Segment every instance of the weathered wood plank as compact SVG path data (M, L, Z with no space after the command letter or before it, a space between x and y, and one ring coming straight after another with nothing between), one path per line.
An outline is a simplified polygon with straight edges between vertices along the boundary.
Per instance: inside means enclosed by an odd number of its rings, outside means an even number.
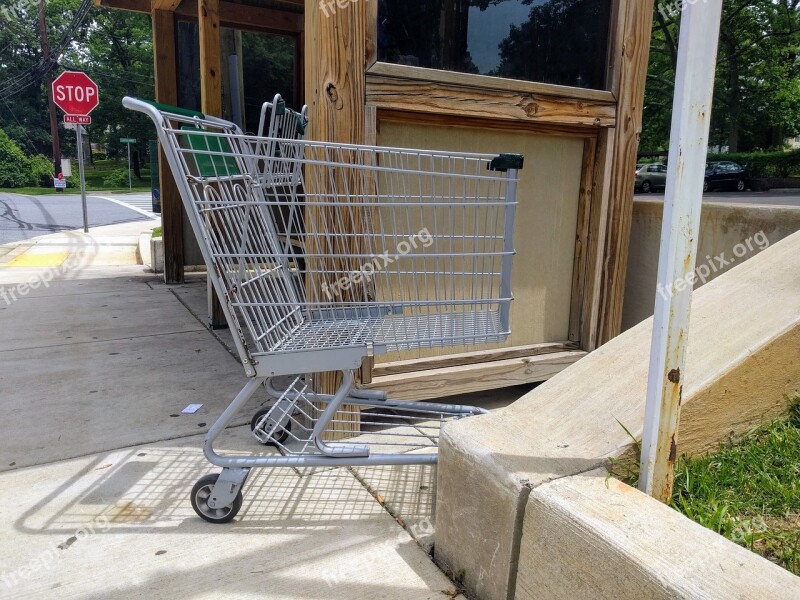
M612 127L615 123L616 110L613 101L588 100L501 89L475 88L434 81L426 81L378 76L371 73L367 75L366 97L368 102L382 109L451 115L461 117L470 117L521 122L538 122L568 125L579 125L599 127Z
M336 10L323 15L316 5L310 5L305 12L305 86L310 122L308 136L312 139L343 143L363 143L366 135L364 108L365 86L365 63L367 55L367 14L369 10L366 2L349 4L347 10ZM333 393L341 381L340 373L320 373L315 378L315 386L319 392ZM352 407L344 407L350 411L337 413L336 420L358 421L358 411ZM306 220L310 227L321 215L318 211L324 209L308 209ZM311 181L308 193L321 193L326 190L314 189L314 185L325 185L325 182ZM340 427L353 431L353 425L341 422Z
M304 31L305 26L303 15L299 13L284 11L278 9L241 4L233 2L219 1L219 8L220 22L226 26L238 26L250 29L255 26L261 31L283 34L298 34ZM198 8L196 3L189 1L180 4L176 11L181 17L197 18Z
M182 283L184 279L184 245L182 201L172 173L162 149L159 154L159 179L164 250L164 278L167 283ZM153 10L152 17L155 91L155 98L158 102L173 105L178 104L176 75L177 70L174 14L170 11Z
M198 14L202 16L199 20L200 68L201 94L201 109L205 114L218 117L222 117L222 106L220 26L220 0L197 0Z
M608 91L564 86L466 73L378 62L368 68L368 76L378 76L427 82L436 82L470 88L478 88L492 90L501 90L555 97L598 101L604 103L615 103L615 96Z
M182 0L152 0L151 5L153 11L174 11L180 5Z
M590 215L589 240L587 251L580 333L581 349L590 351L598 348L600 307L604 300L601 296L603 292L601 279L604 273L604 261L605 239L608 226L608 213L611 170L613 151L612 144L613 130L606 129L599 132L597 140Z
M584 351L570 351L466 365L376 377L365 388L386 391L392 399L413 401L500 388L546 380L586 355Z
M419 125L429 125L442 126L450 128L483 129L497 131L507 131L515 133L525 132L534 134L551 135L574 138L584 138L597 135L598 128L591 126L586 126L548 123L539 121L527 122L493 119L470 116L404 111L382 109L377 112L378 129L381 122L413 123Z
M536 356L579 349L578 344L570 342L555 342L488 350L484 350L452 354L440 356L396 361L382 363L373 368L373 378L425 370L437 369L495 361Z
M197 5L200 18L198 19L199 31L200 58L201 112L211 116L222 117L222 80L220 22L220 0L198 0ZM226 326L226 322L219 299L214 291L209 278L208 285L208 303L210 324L213 330Z
M585 283L590 239L591 212L595 174L595 160L597 148L597 137L592 137L585 140L582 167L582 174L577 218L570 314L569 331L569 341L580 342L581 326L586 287Z

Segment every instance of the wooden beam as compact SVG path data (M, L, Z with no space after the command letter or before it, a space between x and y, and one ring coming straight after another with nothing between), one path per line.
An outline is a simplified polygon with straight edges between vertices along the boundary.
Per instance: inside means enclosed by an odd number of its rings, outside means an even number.
M184 252L183 211L181 197L163 151L159 152L159 173L161 200L161 211L164 246L164 278L167 283L182 283L184 279ZM177 74L176 43L174 15L171 11L153 10L152 17L155 91L156 101L172 105L178 105L176 72Z
M368 2L361 1L349 4L346 9L332 10L325 14L313 3L309 2L305 12L305 84L306 102L309 108L310 127L307 134L310 139L344 143L363 143L366 135L364 109L365 87L365 73ZM335 391L340 381L339 373L322 373L315 377L316 390L327 394ZM346 428L358 427L358 410L351 410L350 414L343 412L337 414L337 420L352 421ZM309 182L309 193L325 193L326 182ZM322 209L308 207L306 221L311 227Z
M588 240L586 256L586 271L584 277L584 287L581 311L581 329L580 334L581 350L592 351L599 346L599 335L600 307L602 303L603 283L601 279L604 273L605 263L605 241L608 224L608 210L610 191L610 181L613 152L613 129L602 129L598 133L594 162L594 176L592 184L592 192Z
M448 83L391 77L369 73L367 77L366 96L367 102L381 109L450 115L454 117L468 117L509 121L602 127L613 127L616 121L616 111L613 100L592 100L543 95L538 93L464 86Z
M358 2L348 6L347 10L338 10L325 17L315 5L305 11L306 94L310 115L310 139L344 143L362 143L364 138L363 111L366 89L365 72L368 2Z
M380 377L424 370L437 369L503 360L536 356L579 349L577 344L569 342L553 342L497 349L466 352L426 358L403 360L381 363L374 366L373 377Z
M365 56L365 70L369 71L377 63L378 41L378 21L379 11L378 2L368 2L366 29L366 34L365 47L366 51Z
M598 128L593 126L571 125L541 122L542 121L525 122L502 119L490 119L472 116L418 112L408 110L404 111L385 109L381 109L377 114L377 126L372 126L379 128L380 123L388 121L403 123L413 123L417 125L430 125L457 128L477 129L499 131L507 131L515 133L525 132L534 134L549 135L555 135L563 137L582 138L597 136ZM374 109L374 105L366 104ZM598 130L605 131L605 127Z
M220 0L198 0L199 28L200 63L201 101L201 111L206 114L217 117L222 117L221 55L220 26Z
M604 238L603 264L598 293L600 300L597 328L597 344L601 345L620 333L632 214L634 173L642 124L642 113L649 54L654 0L620 0L613 44L614 83L612 87L616 92L618 101L616 126L612 132L610 164L605 166L610 187L606 220L607 233Z
M270 8L247 5L223 1L218 2L220 23L226 26L233 26L281 34L289 34L293 35L301 33L305 27L303 14ZM198 5L193 2L183 2L175 12L183 17L197 18L198 12Z
M376 377L365 388L386 391L392 399L413 401L439 398L443 396L461 394L543 381L548 379L587 354L582 351L569 351L481 363Z
M595 162L597 150L597 137L590 137L585 140L582 164L582 172L579 197L574 258L569 327L568 337L570 341L579 342L581 338L583 313L583 306L586 296L586 275L589 257L589 243L594 241L590 235L591 213L595 175Z
M182 0L152 0L151 5L153 12L158 11L175 11L181 3Z
M615 97L613 93L609 91L572 87L552 84L511 79L475 74L378 62L369 67L368 74L382 77L448 84L469 88L478 89L499 90L552 97L557 97L595 101L603 103L614 103Z
M198 14L200 57L201 110L206 115L222 117L222 81L220 17L219 0L197 0ZM226 322L220 302L209 279L207 285L207 294L210 325L213 330L226 326Z

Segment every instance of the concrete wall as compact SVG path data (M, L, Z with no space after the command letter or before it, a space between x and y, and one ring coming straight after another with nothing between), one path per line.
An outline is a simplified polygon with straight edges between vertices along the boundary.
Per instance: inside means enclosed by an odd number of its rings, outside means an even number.
M701 215L700 237L698 244L696 273L703 276L695 282L695 289L755 255L766 247L800 230L800 207L786 206L748 205L721 203L704 203ZM659 200L647 200L636 198L633 207L633 216L623 311L623 331L652 316L655 301L659 250L662 221L663 202Z
M558 374L505 409L446 425L441 436L437 494L435 558L449 572L462 575L468 591L481 600L506 600L514 597L529 503L540 486L562 478L595 470L629 450L631 441L622 425L640 439L643 424L652 319L647 319ZM700 288L693 298L686 371L683 375L683 404L677 450L688 455L701 452L783 412L789 399L800 394L800 243L799 231Z

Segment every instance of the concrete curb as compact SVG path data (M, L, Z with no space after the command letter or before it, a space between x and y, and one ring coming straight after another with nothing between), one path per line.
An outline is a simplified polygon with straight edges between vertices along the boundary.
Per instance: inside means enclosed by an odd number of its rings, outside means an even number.
M145 232L140 234L136 253L137 255L138 264L147 266L152 269L152 261L150 245L150 241L152 237L151 233Z
M623 457L632 445L626 429L638 438L643 426L652 322L650 318L605 344L504 409L480 417L447 424L441 433L437 485L435 560L449 572L464 574L462 582L467 591L482 600L507 600L513 597L526 556L520 545L532 523L527 523L526 505L539 486L601 467L609 457ZM800 281L796 276L800 262L800 231L773 245L698 289L693 299L686 373L681 379L683 394L678 450L681 454L696 455L785 412L787 401L800 393L800 362L796 350L800 339ZM713 555L709 560L729 560L727 551L724 556ZM520 592L516 598L530 597Z
M697 599L764 598L788 600L800 597L800 578L696 523L650 497L614 479L607 478L603 469L589 473L559 479L534 489L525 510L516 595L519 599L546 598L555 600L581 598L616 600L652 599L665 600L676 598Z

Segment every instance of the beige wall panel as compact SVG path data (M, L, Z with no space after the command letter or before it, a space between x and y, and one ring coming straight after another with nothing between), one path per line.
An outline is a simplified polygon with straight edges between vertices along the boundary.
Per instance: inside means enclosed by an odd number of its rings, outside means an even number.
M378 143L384 146L423 148L470 152L516 152L526 156L519 189L515 241L517 252L513 273L512 336L503 346L514 346L566 340L568 335L570 300L583 145L582 139L466 128L455 128L384 121L379 124ZM377 357L376 362L431 356L501 346L493 345L406 352L385 357Z

